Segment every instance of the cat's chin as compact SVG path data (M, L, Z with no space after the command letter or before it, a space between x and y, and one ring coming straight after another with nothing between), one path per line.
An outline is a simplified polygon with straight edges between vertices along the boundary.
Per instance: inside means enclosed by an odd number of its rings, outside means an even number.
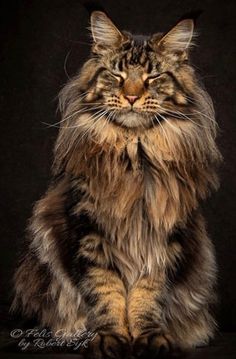
M131 111L127 112L118 114L114 120L115 123L123 127L132 128L137 128L141 127L146 128L150 127L151 121L148 117L140 113L134 112L135 111Z

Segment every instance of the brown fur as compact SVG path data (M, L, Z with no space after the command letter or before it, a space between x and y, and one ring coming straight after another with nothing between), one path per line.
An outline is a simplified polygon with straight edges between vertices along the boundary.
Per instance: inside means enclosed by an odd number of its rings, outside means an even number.
M175 347L188 348L207 342L214 334L215 323L208 308L215 302L214 292L216 269L213 247L207 235L204 222L199 209L199 201L204 200L211 190L218 187L216 169L221 157L215 143L216 129L212 104L208 95L200 86L192 68L187 61L192 34L192 21L182 22L164 36L158 34L138 45L129 34L119 32L108 18L102 13L94 13L92 19L92 30L94 38L93 55L84 65L79 75L67 84L60 95L60 105L63 117L55 151L53 170L54 179L46 195L36 204L29 229L29 249L15 276L16 295L13 307L22 306L26 315L36 314L43 325L51 327L55 331L63 327L70 333L79 328L85 328L99 332L98 338L90 345L89 356L109 357L110 346L114 346L117 355L129 348L132 339L134 354L149 350L157 354L162 345L168 350ZM127 96L137 96L135 103L130 106ZM25 280L30 272L33 284Z

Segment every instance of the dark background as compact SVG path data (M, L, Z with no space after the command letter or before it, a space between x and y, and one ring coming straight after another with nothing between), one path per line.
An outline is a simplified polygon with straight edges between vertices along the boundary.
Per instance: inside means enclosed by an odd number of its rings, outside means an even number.
M2 44L1 59L1 91L0 96L1 106L0 125L1 165L1 223L0 228L1 304L9 305L12 285L11 280L27 221L31 214L33 204L45 191L49 182L53 146L57 133L57 128L49 128L42 122L53 123L57 121L56 109L57 105L56 96L69 77L74 75L89 53L88 18L88 1L61 0L1 1L1 27L0 36ZM203 10L197 21L197 28L199 32L198 47L192 52L192 59L214 102L220 130L218 142L225 160L221 168L221 188L207 203L204 209L208 222L208 229L216 248L219 270L219 287L220 303L217 316L219 320L221 331L236 331L236 304L235 235L236 231L235 206L236 201L234 187L236 172L234 160L236 154L235 143L236 118L235 113L235 70L236 66L235 47L235 19L236 1L152 0L136 0L110 1L99 2L119 27L138 33L149 33L168 30L177 20L190 11Z

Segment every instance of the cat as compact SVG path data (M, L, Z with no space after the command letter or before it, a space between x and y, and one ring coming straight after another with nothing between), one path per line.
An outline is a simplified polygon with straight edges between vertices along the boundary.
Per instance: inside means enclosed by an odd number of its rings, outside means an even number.
M62 118L58 124L60 128L55 147L52 180L47 192L35 205L28 229L27 247L14 278L15 297L12 305L13 311L20 308L26 317L36 316L43 327L49 327L54 333L63 329L69 336L77 330L86 330L96 332L96 337L90 343L85 355L94 358L111 358L132 353L141 358L147 354L153 359L163 352L178 348L183 350L206 344L214 335L216 323L211 311L216 299L215 292L217 269L213 244L208 237L200 207L201 201L207 197L210 191L218 188L217 168L222 158L215 142L217 131L212 102L208 94L202 87L189 60L189 50L193 44L194 24L192 19L183 19L165 34L159 33L150 36L132 35L128 32L119 30L105 13L96 10L91 16L91 32L93 41L90 58L84 64L78 75L69 81L59 95L59 101Z

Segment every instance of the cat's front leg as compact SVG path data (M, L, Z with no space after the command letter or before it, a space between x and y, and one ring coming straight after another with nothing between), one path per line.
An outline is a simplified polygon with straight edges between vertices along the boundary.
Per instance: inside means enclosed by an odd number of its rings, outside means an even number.
M85 350L85 356L91 358L95 359L117 358L124 357L129 354L130 348L130 339L127 322L126 305L126 291L123 283L116 273L112 270L104 268L100 266L92 266L87 269L87 273L82 282L81 283L81 288L87 307L88 312L87 317L87 329L96 333L95 337L89 344L88 349Z
M147 358L153 359L160 355L168 352L176 348L175 341L162 322L162 303L161 305L162 298L165 292L165 274L159 276L159 279L152 280L149 276L145 276L138 280L129 293L128 302L128 316L130 332L133 339L133 354L139 358Z

